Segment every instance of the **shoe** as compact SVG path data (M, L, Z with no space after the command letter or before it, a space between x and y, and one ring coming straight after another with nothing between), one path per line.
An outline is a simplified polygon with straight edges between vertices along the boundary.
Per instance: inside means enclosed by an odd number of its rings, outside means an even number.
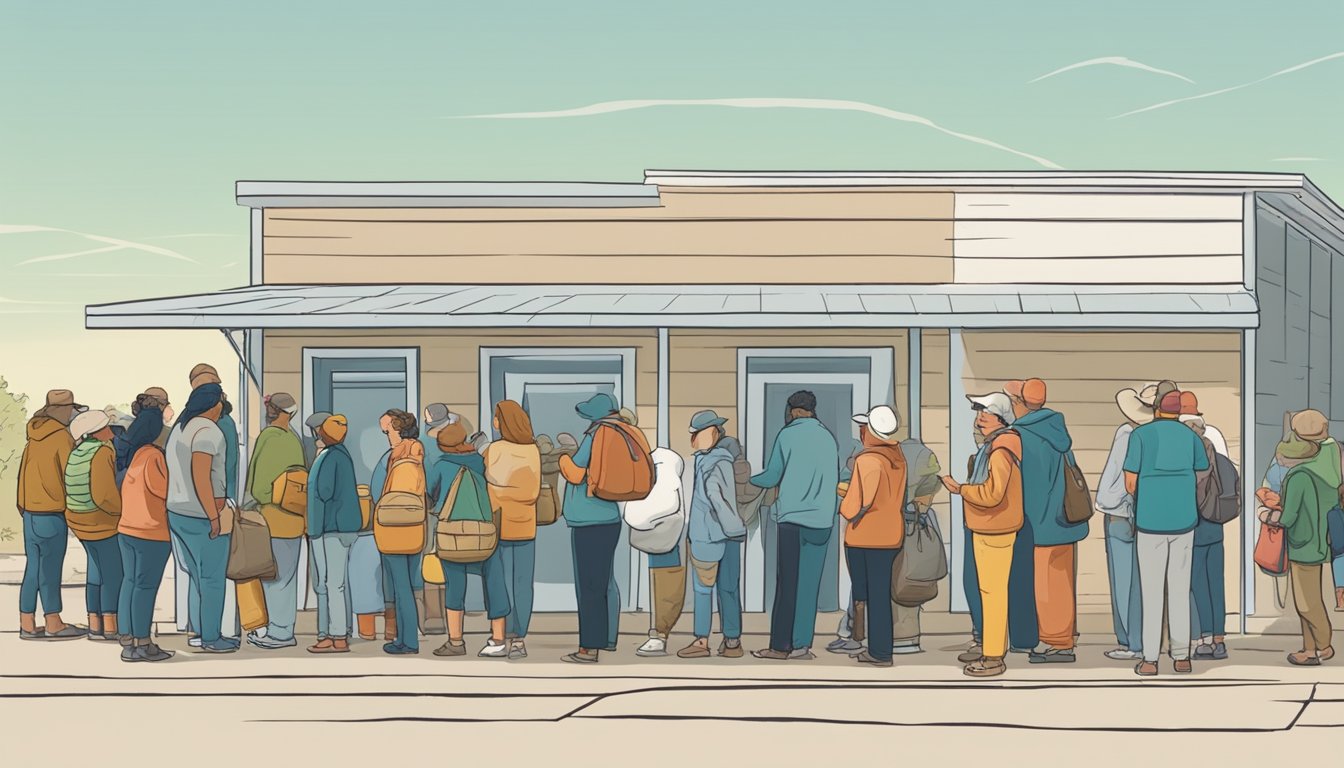
M800 648L792 651L788 656L788 660L799 660L808 661L816 659L816 656L811 652L810 648Z
M1179 674L1190 674L1193 670L1193 666L1191 660L1187 659L1174 660L1174 671Z
M1074 649L1059 649L1047 647L1043 652L1033 652L1029 658L1029 662L1034 664L1049 663L1072 663L1076 662L1076 655Z
M830 643L825 649L829 652L839 654L852 655L864 649L864 644L850 638L838 638Z
M293 647L297 647L297 640L293 638L286 640L278 640L268 636L263 636L254 638L249 634L248 642L255 647L266 650L273 650Z
M221 640L210 643L204 643L199 647L199 652L214 654L229 654L237 652L240 649L235 645Z
M141 661L154 662L164 661L173 658L176 652L163 649L151 642L147 645L139 646Z
M1026 648L1010 647L1009 652L1013 654L1028 655L1036 652L1034 648Z
M441 657L458 657L466 655L465 642L448 640L438 648L433 651L433 655Z
M118 642L118 637L115 635L107 635L100 632L94 633L96 632L89 631L86 636L88 640L96 642Z
M1287 655L1287 661L1294 666L1321 666L1321 657L1316 654L1310 654L1304 650Z
M743 657L745 653L739 639L736 645L729 645L727 639L720 643L717 653L718 656L726 658L739 658Z
M524 659L528 656L525 644L522 639L515 639L510 646L507 659L514 660Z
M123 662L133 663L145 660L138 646L127 646L122 649L120 657Z
M500 642L490 639L487 643L478 653L478 657L487 658L507 658L509 654L509 645L505 642Z
M116 637L119 643L122 647L131 647L133 644L133 637L129 634L120 634Z
M977 661L983 658L983 649L981 645L977 643L972 645L965 651L958 655L957 659L959 663L969 664Z
M1142 659L1142 653L1124 648L1117 648L1109 651L1106 651L1104 655L1109 659L1121 661L1133 661Z
M636 655L642 657L662 657L667 655L667 644L666 639L658 636L651 636L648 640L635 651Z
M706 640L703 645L698 639L677 652L677 656L684 659L707 658L711 656Z
M851 657L861 664L866 664L879 667L892 667L894 663L891 659L882 660L872 656L867 651L863 651Z
M1334 657L1335 653L1332 646L1331 647L1318 651L1318 657L1323 662L1328 661Z
M754 658L766 660L786 660L790 658L790 653L768 648L751 652Z
M980 678L998 676L1003 674L1006 670L1006 665L1002 659L994 659L982 658L965 666L963 672L965 676Z
M1225 643L1215 643L1213 644L1200 644L1194 649L1193 657L1198 660L1223 660L1228 658L1228 653Z
M587 664L597 663L599 659L598 651L583 651L581 650L562 657L562 661L570 663Z
M189 647L194 648L201 648L203 643L202 638L198 635L193 635L188 638L188 643Z
M19 633L20 639L34 641L47 639L45 628L39 628L31 632L21 629Z
M413 649L394 641L383 644L383 650L386 654L393 655L415 655L419 653L419 649Z
M1154 677L1158 675L1159 669L1156 662L1151 662L1144 660L1135 666L1135 673L1140 676L1147 677Z
M335 639L331 638L326 638L318 641L315 645L308 647L308 652L315 654L324 654L349 653L349 646L348 641L344 638Z
M905 645L893 646L892 651L893 655L910 655L923 653L923 648L917 644L915 645Z

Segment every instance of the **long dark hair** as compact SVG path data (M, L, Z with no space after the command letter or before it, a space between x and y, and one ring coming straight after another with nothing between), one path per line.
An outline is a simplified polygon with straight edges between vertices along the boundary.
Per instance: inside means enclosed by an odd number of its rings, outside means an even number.
M142 407L130 427L117 439L116 467L119 472L125 472L138 450L144 446L154 444L161 434L163 427L163 412L158 407Z
M219 384L208 383L201 385L192 391L175 424L175 428L182 429L188 422L210 410L220 403L223 399L223 390Z

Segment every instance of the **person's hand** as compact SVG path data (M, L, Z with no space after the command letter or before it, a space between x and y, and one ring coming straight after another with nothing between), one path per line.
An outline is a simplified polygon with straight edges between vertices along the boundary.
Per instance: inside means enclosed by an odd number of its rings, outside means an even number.
M944 487L952 494L959 494L961 485L950 476L941 476L940 479Z
M210 527L209 538L213 540L217 538L221 533L221 522L218 516L209 518Z
M227 500L222 498L218 498L213 501L216 513L222 513L227 503Z

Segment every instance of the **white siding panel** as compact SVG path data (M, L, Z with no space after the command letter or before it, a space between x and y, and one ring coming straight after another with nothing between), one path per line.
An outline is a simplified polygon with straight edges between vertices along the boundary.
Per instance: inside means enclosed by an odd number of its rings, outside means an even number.
M1215 221L1240 221L1243 214L1243 200L1240 194L1217 195L1201 194L1032 194L958 193L955 197L955 216L959 219L1032 220L1087 220L1146 221L1150 220Z
M957 221L954 230L954 256L976 258L1119 258L1133 256L1231 255L1241 253L1243 246L1240 220L1231 222L1051 222L1021 221Z
M1238 283L1242 278L1242 260L1239 255L1215 256L1146 257L1101 259L1035 258L957 258L954 265L956 283L967 284L1024 283L1071 284L1148 283L1179 284Z

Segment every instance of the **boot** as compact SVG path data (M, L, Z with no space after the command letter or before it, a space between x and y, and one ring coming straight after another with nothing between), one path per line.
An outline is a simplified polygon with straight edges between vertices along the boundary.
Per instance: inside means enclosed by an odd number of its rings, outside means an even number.
M1344 611L1344 588L1336 588L1336 612Z
M435 584L426 584L425 589L418 595L420 602L420 619L421 631L426 635L446 635L447 629L444 594L445 586Z
M856 641L862 643L866 640L866 602L856 601L853 605L853 618L851 630L852 638Z
M376 628L376 618L377 614L357 614L357 629L359 637L364 640L370 641L375 640L377 635Z
M396 608L392 604L386 607L384 615L384 639L389 642L393 642L397 639L396 622Z

